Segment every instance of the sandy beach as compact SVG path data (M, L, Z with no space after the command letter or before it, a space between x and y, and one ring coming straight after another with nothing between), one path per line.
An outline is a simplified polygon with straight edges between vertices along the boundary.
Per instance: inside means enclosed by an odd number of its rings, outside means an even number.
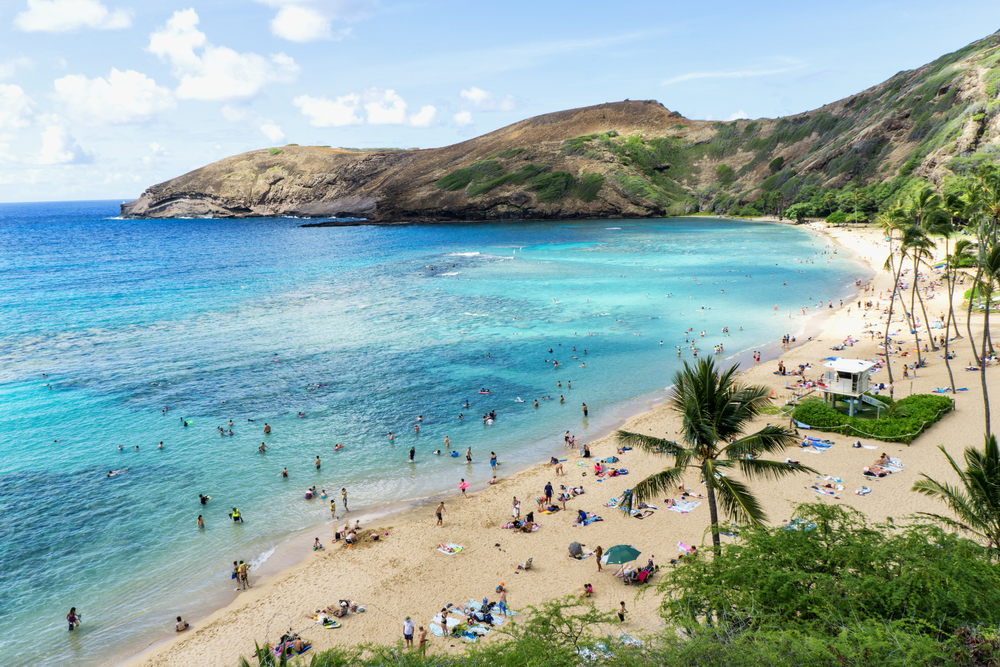
M205 618L191 618L191 630L150 647L127 664L137 666L235 665L239 655L251 656L255 642L273 641L291 626L312 644L314 653L339 644L400 641L405 616L426 627L443 605L490 597L501 582L507 587L509 607L519 611L565 595L581 593L585 583L593 584L595 606L610 613L623 599L631 613L625 625L633 635L662 627L656 594L640 596L613 576L614 565L599 573L596 558L570 559L566 548L573 541L584 543L586 552L628 543L640 550L639 565L651 558L662 566L678 556L678 541L701 547L709 544L707 502L684 514L667 510L661 502L651 516L638 521L604 505L671 460L633 450L619 455L612 435L589 443L594 460L617 455L629 475L600 480L575 449L566 449L562 476L546 463L507 478L501 466L497 484L461 497L458 488L443 497L446 509L442 526L437 526L434 509L440 500L361 526L379 531L379 542L363 541L353 547L333 543L331 526L317 530L326 548L315 553L303 543L307 556L297 565L258 581L233 603ZM983 403L978 374L963 370L972 360L963 311L956 312L961 338L953 341L955 385L969 390L956 393L956 409L909 445L862 439L863 448L850 447L857 438L829 434L835 445L820 455L792 446L784 455L840 480L845 488L834 496L820 495L811 487L820 480L804 473L775 482L754 482L752 486L774 526L790 518L797 502L842 503L861 510L873 520L900 519L919 511L943 511L942 505L909 490L922 474L952 482L953 475L938 445L959 459L965 446L982 446ZM850 249L872 266L871 274L857 277L870 287L851 303L830 310L823 303L822 316L811 320L810 339L783 350L780 359L789 370L810 364L804 375L814 379L823 373L822 360L831 356L871 360L880 351L877 340L864 334L870 323L885 331L881 308L887 306L893 278L881 268L889 249L879 229L829 229L813 224L835 244ZM902 363L915 363L916 357L892 358L896 399L950 385L942 351L930 351L916 377L903 380ZM744 382L772 387L776 405L783 405L791 395L795 377L775 375L778 359L741 367ZM666 404L628 419L624 428L671 439L677 437L679 418ZM357 600L367 611L345 617L342 628L328 630L312 623L311 613L341 599ZM566 502L567 511L540 515L536 501L546 484L584 487L585 493ZM862 470L884 452L903 461L904 471L879 480L862 476ZM540 529L531 535L500 528L512 518L512 499L521 499L521 516L533 510ZM948 296L943 286L924 299L930 319L945 318ZM462 650L463 641L429 635L431 651ZM584 527L572 525L579 509L598 514L603 520ZM440 542L461 544L462 552L448 555L435 549ZM786 420L779 415L761 415L757 427ZM891 330L903 330L902 314L897 307ZM705 489L694 476L685 483L696 494ZM858 299L878 301L878 309L858 308ZM873 375L873 382L890 382L884 368ZM830 350L850 337L856 342L841 351ZM801 306L821 310L804 293ZM534 567L525 573L516 567L531 558ZM982 325L982 315L973 315L972 332ZM868 496L855 494L864 484L873 490ZM956 307L967 285L956 288ZM912 273L903 273L902 282L912 282ZM991 386L995 367L986 369Z

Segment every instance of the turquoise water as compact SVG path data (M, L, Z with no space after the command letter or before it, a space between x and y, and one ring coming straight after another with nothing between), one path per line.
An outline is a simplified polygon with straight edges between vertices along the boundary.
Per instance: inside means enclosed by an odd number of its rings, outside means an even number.
M328 503L302 498L305 488L348 489L353 514L456 489L460 477L479 485L489 478L489 451L497 451L506 472L544 459L567 429L584 439L614 424L623 408L663 390L694 339L705 357L721 342L727 356L764 347L802 328L804 294L823 301L847 297L865 270L849 256L831 254L824 239L800 228L708 219L444 225L302 229L298 220L118 220L114 202L0 205L0 511L0 647L8 664L110 664L170 631L173 615L194 613L232 588L228 569L235 558L261 563L292 532L329 521ZM475 463L434 454L447 434L459 453L472 446ZM70 635L62 621L71 605L82 610L84 626ZM265 421L273 428L266 455L258 453ZM247 521L235 526L225 515L237 505ZM234 435L221 437L216 429L232 420ZM484 426L481 416L494 409L496 424ZM194 528L198 513L205 516L206 530ZM412 430L418 414L424 417L419 435ZM109 469L130 471L108 480ZM214 498L201 507L199 492Z

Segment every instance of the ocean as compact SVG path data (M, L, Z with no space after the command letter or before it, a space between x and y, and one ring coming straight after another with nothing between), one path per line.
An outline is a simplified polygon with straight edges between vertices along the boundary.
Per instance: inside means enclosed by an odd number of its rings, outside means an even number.
M120 220L115 201L0 205L0 650L10 665L115 665L158 638L170 636L175 615L193 618L235 597L229 572L234 558L260 565L292 535L308 529L329 540L329 500L303 498L312 485L338 499L346 487L354 516L456 490L460 477L480 486L490 478L489 453L496 451L505 475L549 458L568 430L584 443L663 393L680 363L724 345L719 360L767 347L804 329L801 306L849 298L867 270L842 248L836 254L825 238L803 228L707 218L300 228L301 220ZM82 613L83 627L70 634L63 619L73 605ZM459 456L435 455L447 436ZM235 505L246 521L236 525L227 515ZM498 417L490 426L481 417L492 410Z

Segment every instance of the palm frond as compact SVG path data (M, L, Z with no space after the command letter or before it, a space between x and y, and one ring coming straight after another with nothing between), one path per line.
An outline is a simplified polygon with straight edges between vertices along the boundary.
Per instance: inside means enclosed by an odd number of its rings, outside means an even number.
M741 459L736 462L744 476L751 481L760 478L771 480L776 480L791 474L803 472L814 474L819 474L816 470L804 465L767 460Z
M674 441L638 433L623 430L619 430L614 433L618 444L651 453L663 454L686 459L689 452L685 447Z
M796 436L789 430L779 426L769 425L757 432L738 439L725 447L722 451L723 455L731 459L741 459L751 456L757 456L763 453L775 454L782 453L786 447L796 444Z
M619 509L627 514L640 502L645 502L659 498L677 489L682 479L686 468L680 467L673 467L647 477L634 486L619 505Z
M716 496L726 517L739 523L749 523L760 525L767 520L766 514L758 501L750 491L746 484L725 476L713 477Z

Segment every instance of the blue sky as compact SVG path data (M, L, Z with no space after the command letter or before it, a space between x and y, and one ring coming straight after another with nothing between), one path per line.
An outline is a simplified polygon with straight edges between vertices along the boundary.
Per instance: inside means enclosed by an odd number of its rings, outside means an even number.
M973 0L957 6L935 2L748 3L596 2L339 0L0 0L0 201L133 199L149 186L228 155L288 143L358 147L433 147L454 143L541 113L623 99L654 99L694 120L772 117L805 111L860 91L906 69L914 68L1000 29L1000 4Z

